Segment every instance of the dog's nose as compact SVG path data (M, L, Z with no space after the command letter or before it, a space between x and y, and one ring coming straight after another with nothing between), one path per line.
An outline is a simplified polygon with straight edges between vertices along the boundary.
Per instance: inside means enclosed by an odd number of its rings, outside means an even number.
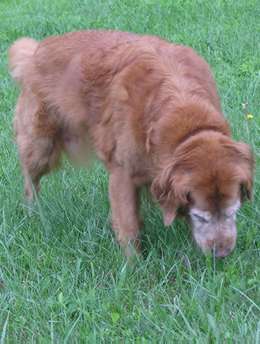
M220 248L215 248L215 250L213 252L215 256L215 257L219 258L223 258L229 255L231 251L231 249L229 248L222 249L224 248L222 248L218 249Z

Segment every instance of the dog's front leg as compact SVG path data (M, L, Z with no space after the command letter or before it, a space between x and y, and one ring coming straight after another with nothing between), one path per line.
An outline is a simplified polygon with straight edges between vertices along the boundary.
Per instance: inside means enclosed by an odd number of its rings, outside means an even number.
M112 225L118 240L127 257L132 255L140 252L139 224L138 213L138 196L137 189L130 175L121 167L117 167L111 171L109 182L109 193L112 212Z

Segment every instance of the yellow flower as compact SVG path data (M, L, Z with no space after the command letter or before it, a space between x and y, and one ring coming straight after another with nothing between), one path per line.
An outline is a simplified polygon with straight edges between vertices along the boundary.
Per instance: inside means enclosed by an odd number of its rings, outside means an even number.
M249 114L246 114L246 118L249 120L253 119L254 117L251 113L247 113Z

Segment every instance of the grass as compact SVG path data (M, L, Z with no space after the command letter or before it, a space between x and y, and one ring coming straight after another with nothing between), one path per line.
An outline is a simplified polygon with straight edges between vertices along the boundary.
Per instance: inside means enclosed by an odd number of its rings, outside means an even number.
M17 92L7 72L6 49L16 39L24 35L40 39L49 35L85 28L109 28L156 34L173 41L192 46L210 63L217 81L224 111L231 122L234 138L251 143L259 163L260 145L260 46L259 42L260 22L260 2L256 0L217 1L167 0L108 0L74 0L70 1L62 0L0 0L0 113L1 119L0 148L0 343L260 343L260 230L260 206L259 167L256 172L254 203L243 206L238 218L238 241L236 251L225 260L217 261L202 256L197 250L185 225L179 221L167 231L163 226L160 213L144 196L142 210L145 215L145 224L143 234L147 257L133 268L127 265L114 240L109 223L109 206L107 194L107 176L102 166L97 163L87 171L74 169L66 163L65 169L43 180L42 191L33 215L29 217L22 196L22 181L12 131L12 118ZM247 112L255 117L250 120L246 119Z

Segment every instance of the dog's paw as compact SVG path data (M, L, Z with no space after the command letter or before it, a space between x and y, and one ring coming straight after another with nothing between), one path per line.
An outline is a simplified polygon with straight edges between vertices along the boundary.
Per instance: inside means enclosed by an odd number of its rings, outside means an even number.
M24 210L27 216L30 218L34 216L36 208L36 203L33 201L28 201L28 200L24 202L23 207Z
M142 260L141 243L139 239L135 239L137 240L132 240L128 241L128 243L124 245L121 245L122 249L124 254L127 259L127 262L131 265L135 264L136 263L141 260Z

